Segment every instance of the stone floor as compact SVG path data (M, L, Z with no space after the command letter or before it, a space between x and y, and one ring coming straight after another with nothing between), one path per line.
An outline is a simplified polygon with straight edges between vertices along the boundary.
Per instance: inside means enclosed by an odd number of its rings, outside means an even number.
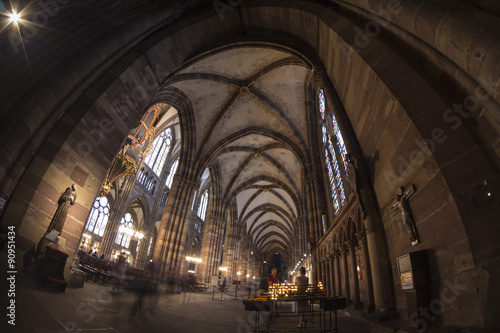
M98 333L159 332L234 333L253 332L255 313L244 310L242 299L234 300L234 290L230 290L221 297L220 293L215 293L213 301L211 293L193 293L179 294L162 291L140 297L137 293L126 289L119 293L112 293L109 286L87 282L83 288L67 288L65 293L43 288L33 282L20 272L16 280L16 326L9 325L4 314L0 326L0 332L44 333L93 332ZM343 333L368 332L411 332L405 329L400 329L401 323L396 321L382 325L371 322L343 311L338 311L338 330ZM296 315L287 312L291 310L291 304L283 301L278 311L281 316L271 319L271 332L319 332L319 318L317 314L310 321L306 328L297 329L298 319ZM262 312L260 329L265 331L267 316ZM7 306L7 297L2 297L2 309Z

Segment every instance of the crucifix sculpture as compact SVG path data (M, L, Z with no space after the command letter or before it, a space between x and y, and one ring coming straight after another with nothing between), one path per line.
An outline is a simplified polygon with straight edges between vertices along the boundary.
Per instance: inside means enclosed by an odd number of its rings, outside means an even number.
M419 242L415 227L415 225L412 212L411 211L408 200L416 191L414 183L405 191L403 187L401 187L397 191L395 199L392 205L392 209L395 211L399 209L401 211L403 223L408 233L412 246L416 246Z

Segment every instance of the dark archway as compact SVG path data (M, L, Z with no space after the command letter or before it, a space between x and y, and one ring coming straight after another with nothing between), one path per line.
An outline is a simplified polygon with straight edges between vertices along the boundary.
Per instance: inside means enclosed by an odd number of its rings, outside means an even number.
M285 259L282 255L277 252L270 258L268 269L268 275L272 274L271 273L271 268L276 268L277 270L277 276L281 283L288 279L287 267Z

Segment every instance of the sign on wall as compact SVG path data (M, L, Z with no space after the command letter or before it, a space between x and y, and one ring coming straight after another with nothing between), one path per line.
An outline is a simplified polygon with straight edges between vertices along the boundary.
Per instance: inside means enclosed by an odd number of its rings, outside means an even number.
M414 289L414 286L412 273L410 270L409 272L405 272L400 274L402 287L403 290L407 290Z

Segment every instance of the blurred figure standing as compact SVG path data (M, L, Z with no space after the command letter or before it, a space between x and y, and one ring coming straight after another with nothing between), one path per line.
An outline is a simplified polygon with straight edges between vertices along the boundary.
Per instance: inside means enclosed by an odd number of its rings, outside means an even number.
M123 253L118 256L116 266L115 264L114 271L114 275L115 279L114 279L112 291L115 292L121 292L121 291L123 284L123 280L125 276L126 268L125 261L126 263Z

